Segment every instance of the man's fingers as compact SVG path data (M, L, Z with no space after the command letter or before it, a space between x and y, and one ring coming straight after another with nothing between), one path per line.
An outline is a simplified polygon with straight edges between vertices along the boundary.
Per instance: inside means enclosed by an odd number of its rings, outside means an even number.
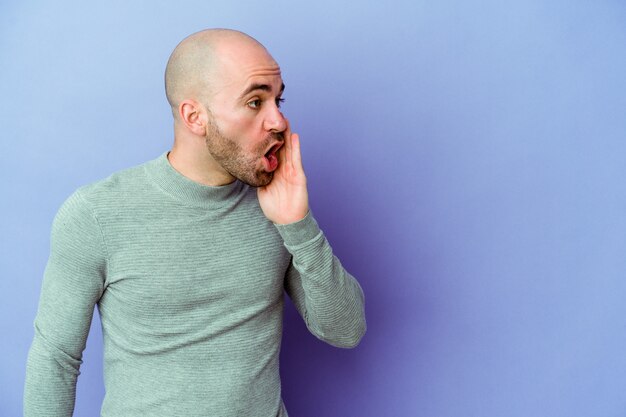
M283 145L279 150L277 154L278 156L279 167L282 166L287 163L287 158L286 154L287 154L285 145ZM283 142L286 143L286 140L290 132L289 131L289 126L287 122L287 127L282 133Z
M290 167L292 166L292 148L291 139L292 135L289 122L286 118L287 127L284 133L285 145L284 145L286 149L286 162L289 168Z
M299 135L294 133L292 136L293 147L292 156L292 161L294 168L298 171L304 171L302 164L302 160L301 156Z
M279 150L277 154L279 165L279 167L287 163L286 150L285 146L282 146Z

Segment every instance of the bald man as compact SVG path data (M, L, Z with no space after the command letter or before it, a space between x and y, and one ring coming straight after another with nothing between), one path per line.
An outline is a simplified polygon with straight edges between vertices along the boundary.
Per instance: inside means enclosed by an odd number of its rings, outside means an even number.
M309 209L306 179L301 160L299 140L280 110L284 88L279 65L259 42L239 31L216 29L195 33L182 41L171 54L165 73L166 94L174 117L174 143L172 149L143 164L114 173L105 179L79 187L59 208L52 225L50 249L34 324L35 335L28 357L24 399L24 415L53 417L73 415L77 379L94 308L97 304L103 331L105 396L101 408L101 417L159 416L164 417L288 416L280 394L279 355L282 331L284 292L288 294L313 335L335 347L356 347L366 330L363 292L357 281L342 267Z

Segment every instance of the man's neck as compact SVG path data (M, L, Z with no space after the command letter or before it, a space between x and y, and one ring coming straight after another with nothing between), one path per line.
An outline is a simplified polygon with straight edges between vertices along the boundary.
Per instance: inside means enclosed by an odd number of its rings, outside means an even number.
M220 186L232 183L236 179L224 171L222 167L213 159L206 149L192 152L185 151L175 143L171 150L168 152L167 159L174 169L191 180L207 186Z

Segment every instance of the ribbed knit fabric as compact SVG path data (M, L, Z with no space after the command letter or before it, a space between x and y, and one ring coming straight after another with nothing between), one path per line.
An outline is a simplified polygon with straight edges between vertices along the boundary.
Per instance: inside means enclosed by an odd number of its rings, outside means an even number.
M355 347L366 330L362 291L356 280L343 269L310 212L301 222L277 226L264 217L254 189L238 181L214 188L190 180L171 167L166 152L153 160L115 173L105 179L78 188L61 206L52 225L50 257L46 266L37 315L34 322L35 335L28 357L24 399L24 416L72 416L76 383L94 308L97 304L103 330L105 395L100 416L111 417L163 416L200 417L287 416L281 397L279 358L283 313L283 289L289 294L312 334L337 347Z

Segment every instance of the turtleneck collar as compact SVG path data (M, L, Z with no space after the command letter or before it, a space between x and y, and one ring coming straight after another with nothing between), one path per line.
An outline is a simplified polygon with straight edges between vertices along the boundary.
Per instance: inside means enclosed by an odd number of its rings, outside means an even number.
M155 182L162 190L185 205L207 208L219 208L232 198L242 191L244 184L238 180L233 181L232 183L221 186L208 186L197 182L190 179L179 172L172 166L167 157L170 151L166 151L157 158L145 164L145 168L149 178Z

